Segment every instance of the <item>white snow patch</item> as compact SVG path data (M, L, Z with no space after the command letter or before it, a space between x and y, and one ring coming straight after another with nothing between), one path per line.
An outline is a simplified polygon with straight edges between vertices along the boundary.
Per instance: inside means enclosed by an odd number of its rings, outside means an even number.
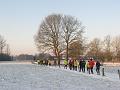
M62 67L61 68L55 67L48 67L40 65L26 64L0 64L0 90L120 90L120 83L119 81L115 79L111 80L108 76L103 77L95 74L94 75L90 75L86 73L82 73L74 71L67 70Z

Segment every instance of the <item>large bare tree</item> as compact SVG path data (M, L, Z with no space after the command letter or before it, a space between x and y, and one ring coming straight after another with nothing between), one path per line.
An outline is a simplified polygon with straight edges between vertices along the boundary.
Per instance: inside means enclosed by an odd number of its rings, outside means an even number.
M53 14L48 16L42 21L42 23L40 25L39 30L36 36L35 37L35 41L37 46L39 50L53 50L54 54L55 54L58 60L58 64L60 65L60 52L62 51L62 47L61 44L62 46L61 31L62 27L61 29L61 23L62 15L58 14Z
M66 44L66 57L67 61L68 59L69 54L68 56L69 46L70 44L76 41L78 41L82 42L82 37L84 36L82 36L84 28L84 25L83 27L81 22L80 22L74 17L67 15L66 14L63 18L62 23L62 30L63 28L62 36Z
M38 49L43 50L53 50L53 51L56 56L58 60L58 64L60 65L60 55L63 50L66 50L66 58L68 61L68 48L70 44L77 40L77 41L81 41L83 30L84 28L79 21L75 18L71 16L64 15L58 14L53 14L48 16L41 22L40 27L36 36L35 37L35 41L38 48Z

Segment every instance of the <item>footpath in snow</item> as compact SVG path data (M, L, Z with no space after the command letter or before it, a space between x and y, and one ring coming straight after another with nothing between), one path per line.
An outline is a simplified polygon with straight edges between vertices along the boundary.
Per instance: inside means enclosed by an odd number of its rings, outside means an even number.
M107 69L109 71L111 71L109 69L112 69L110 68L104 67L106 70L107 68L106 72L105 70L105 76L102 76L102 74L98 75L97 74L94 67L94 74L90 74L86 71L85 73L81 72L78 71L80 70L74 71L75 70L70 70L69 67L66 69L65 70L63 66L60 67L60 68L57 66L47 66L50 68L61 70L68 71L66 72L76 73L77 74L86 76L94 78L103 79L109 80L112 81L116 81L120 82L119 76L116 69L116 73L114 72L115 73L111 72L108 72L107 73ZM102 68L103 68L103 67L100 67ZM115 67L114 66L114 68L115 68ZM119 68L120 68L120 67L119 66ZM100 71L101 73L101 70Z

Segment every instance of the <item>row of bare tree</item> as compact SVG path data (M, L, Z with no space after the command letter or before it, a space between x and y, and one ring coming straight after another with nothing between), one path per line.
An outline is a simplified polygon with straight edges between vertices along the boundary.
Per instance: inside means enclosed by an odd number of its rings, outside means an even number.
M108 35L103 39L105 40L102 40L98 38L96 38L91 41L90 42L88 45L88 47L86 51L86 54L89 56L93 56L103 61L108 61L106 62L111 61L116 62L120 62L120 36L112 37L109 35Z
M84 35L83 37L84 30L84 26L82 26L82 24L77 18L67 15L57 14L53 14L44 18L40 25L39 29L36 35L35 36L35 40L37 47L40 51L48 51L52 50L57 58L58 60L58 64L60 64L60 59L62 52L64 52L65 50L66 56L67 61L69 57L76 58L81 55L84 55L94 57L103 61L110 61L114 60L119 61L120 55L120 37L115 37L113 40L108 34L103 41L97 38L93 39L91 42L87 43L85 43L86 41Z
M9 45L5 42L7 41L3 38L4 37L0 35L0 54L5 54L10 55L10 50Z

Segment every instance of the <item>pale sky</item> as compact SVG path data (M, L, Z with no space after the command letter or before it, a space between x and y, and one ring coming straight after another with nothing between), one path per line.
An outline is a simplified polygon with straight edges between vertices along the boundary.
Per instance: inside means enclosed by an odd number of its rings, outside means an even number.
M81 21L86 28L85 29L85 36L90 40L96 37L101 38L102 38L108 34L112 36L120 35L120 0L0 0L0 35L4 36L4 37L7 41L7 42L10 46L11 51L12 55L15 55L23 53L26 54L35 54L37 51L34 41L33 37L36 33L38 30L38 28L43 18L48 15L53 13L57 13L75 16L76 17Z

